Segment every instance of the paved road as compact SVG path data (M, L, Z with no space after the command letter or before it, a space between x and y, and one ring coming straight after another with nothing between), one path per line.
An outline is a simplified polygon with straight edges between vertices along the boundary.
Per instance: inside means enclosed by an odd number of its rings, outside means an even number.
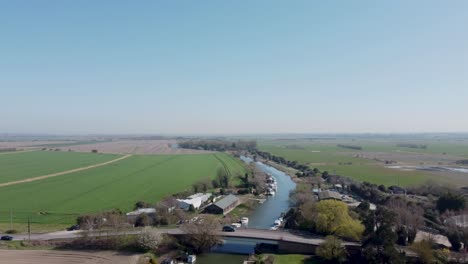
M324 241L322 237L298 232L282 231L274 231L259 229L239 229L235 232L219 232L219 235L223 237L242 238L256 239L278 241L283 241L314 245L318 245ZM64 239L70 239L80 237L80 231L59 231L55 232L42 234L31 234L31 240L41 240ZM158 232L164 234L179 235L183 234L183 231L177 228L171 229L150 229L154 232ZM139 230L134 230L112 234L110 235L138 234L143 230ZM13 235L14 240L25 240L29 239L28 235L23 234L19 235ZM360 246L360 244L355 242L344 242L344 246Z

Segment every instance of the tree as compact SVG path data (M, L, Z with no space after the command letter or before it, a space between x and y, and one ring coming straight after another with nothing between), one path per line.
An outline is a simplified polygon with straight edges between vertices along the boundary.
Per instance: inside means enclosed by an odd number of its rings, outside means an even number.
M137 244L138 248L145 252L148 251L153 251L157 249L162 241L162 235L159 233L146 228L138 235L137 240Z
M434 259L433 258L432 246L430 242L426 240L425 240L418 242L414 243L411 245L411 249L417 254L421 263L428 264L433 263Z
M461 210L465 208L466 201L464 197L462 195L451 192L448 192L442 195L441 195L437 201L437 209L442 213L443 213L448 210L457 211Z
M364 226L357 220L351 218L348 211L348 206L344 203L339 201L331 200L325 200L317 203L314 208L314 214L313 219L315 223L316 230L322 233L329 234L337 235L343 237L355 240L360 240L361 237L364 230Z
M379 264L381 263L386 264L395 264L404 263L404 259L395 248L395 244L397 237L392 229L396 216L393 212L383 207L379 206L375 212L369 212L364 221L366 228L365 233L366 237L363 243L362 254L366 263Z
M147 203L143 201L138 201L137 203L136 201L134 208L135 210L143 208L147 208L151 206Z
M391 199L387 202L387 206L389 210L395 213L395 223L397 231L398 238L397 242L401 245L405 245L409 244L413 242L416 236L417 232L420 227L424 225L424 212L422 208L406 201L403 199L398 198L396 199Z
M189 247L196 253L200 253L213 247L221 242L218 232L221 226L219 220L215 216L205 215L202 220L184 224L181 227L181 229L185 234L183 242Z
M152 224L152 220L146 213L142 213L136 218L135 225L137 227L141 227L148 226Z
M325 262L332 263L341 263L345 261L346 259L347 253L342 244L341 240L333 236L327 236L324 242L319 245L316 250L316 255L323 259Z

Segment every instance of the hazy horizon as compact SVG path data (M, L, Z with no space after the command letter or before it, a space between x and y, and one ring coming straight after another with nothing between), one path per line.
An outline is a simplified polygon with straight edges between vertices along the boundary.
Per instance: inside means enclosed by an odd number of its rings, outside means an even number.
M306 1L254 1L220 2L214 1L180 2L144 1L133 3L122 1L0 1L0 33L5 41L0 41L0 89L2 101L0 108L0 133L51 134L141 134L145 135L164 134L329 134L468 133L468 123L463 121L464 114L468 112L468 27L468 1L387 1L320 2Z

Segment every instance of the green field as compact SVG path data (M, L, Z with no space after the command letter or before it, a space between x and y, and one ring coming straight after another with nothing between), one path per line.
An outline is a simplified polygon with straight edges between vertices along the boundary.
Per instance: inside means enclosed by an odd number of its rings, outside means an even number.
M14 209L14 222L25 222L29 216L36 223L72 223L78 214L103 211L116 208L126 211L131 210L135 202L141 200L149 202L155 202L164 197L190 188L192 183L205 178L214 178L219 167L224 167L220 160L225 164L233 175L246 173L243 165L227 154L218 153L216 154L190 155L136 155L112 164L79 172L27 183L9 186L0 188L0 222L9 222L9 210Z
M367 159L353 157L352 155L346 155L346 153L354 153L359 151L336 147L339 143L343 144L358 145L363 147L363 151L374 152L410 151L428 152L430 150L438 154L442 150L453 155L468 152L466 147L458 147L446 144L442 146L437 145L437 150L432 149L432 145L426 150L401 148L397 148L394 143L385 142L355 141L344 141L337 142L333 140L329 142L317 142L301 140L289 140L285 141L264 141L259 144L260 150L268 152L274 155L283 157L289 160L305 164L312 168L318 168L323 171L349 177L361 181L365 181L378 184L408 186L420 184L429 181L439 181L445 183L451 182L449 179L421 171L404 171L387 168L380 163Z
M118 158L120 155L108 154L84 153L72 152L38 151L34 151L32 152L25 152L11 153L0 155L0 183L15 181L59 172L92 165L112 160Z

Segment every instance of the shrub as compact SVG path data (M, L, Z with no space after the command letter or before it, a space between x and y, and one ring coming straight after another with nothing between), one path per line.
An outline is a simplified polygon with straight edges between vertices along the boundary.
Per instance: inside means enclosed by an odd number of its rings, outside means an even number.
M328 262L337 263L341 263L345 261L346 259L347 253L342 244L341 240L333 236L327 236L324 242L319 245L316 250L316 255L323 259L324 261Z

